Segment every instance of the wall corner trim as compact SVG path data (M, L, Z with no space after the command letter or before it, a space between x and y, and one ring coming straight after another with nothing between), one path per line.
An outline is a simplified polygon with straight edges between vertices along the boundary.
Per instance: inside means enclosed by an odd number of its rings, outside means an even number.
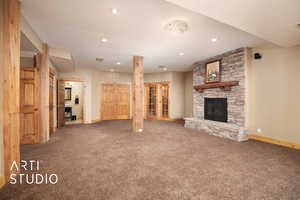
M291 148L300 150L300 144L295 143L291 142L283 141L267 137L258 135L256 134L249 134L248 137L250 139L264 142L273 144L282 146Z

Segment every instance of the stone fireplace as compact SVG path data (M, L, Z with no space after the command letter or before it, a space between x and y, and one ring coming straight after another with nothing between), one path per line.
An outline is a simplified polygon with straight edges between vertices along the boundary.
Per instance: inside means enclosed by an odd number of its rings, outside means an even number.
M193 85L196 86L205 84L205 64L214 60L222 60L221 73L221 82L238 81L238 85L233 86L229 89L222 88L218 87L205 89L201 91L194 89L193 94L193 118L185 118L185 128L192 128L200 130L212 135L223 137L238 141L243 141L247 140L246 125L246 94L245 79L246 75L245 62L245 48L240 48L206 60L196 63L193 72Z

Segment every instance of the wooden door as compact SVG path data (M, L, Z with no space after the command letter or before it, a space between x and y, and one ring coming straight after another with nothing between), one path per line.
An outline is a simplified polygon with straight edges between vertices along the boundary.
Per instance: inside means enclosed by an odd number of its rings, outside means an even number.
M146 112L145 117L149 119L165 119L169 118L169 83L167 82L162 82L160 83L145 83L145 114Z
M54 131L54 78L53 74L50 74L49 79L49 127L50 133L51 135Z
M33 144L39 142L39 111L38 107L39 99L39 86L38 79L39 81L39 76L37 68L29 67L21 67L20 93L20 113L21 111L20 119L21 125L20 123L21 129L20 140L21 144Z
M101 116L102 120L124 119L129 119L130 117L130 103L129 99L130 97L130 90L129 85L124 84L120 84L113 83L109 84L103 84L102 87L102 104L101 108L102 108Z
M146 117L149 118L156 118L157 116L157 99L158 89L157 84L153 84L147 83L145 84L146 96L146 100L145 104L146 108L145 110L146 112Z
M161 84L160 89L160 96L161 96L160 101L161 107L160 105L161 109L161 117L164 118L169 118L169 84Z
M65 82L61 80L58 80L57 83L57 127L59 128L65 125Z

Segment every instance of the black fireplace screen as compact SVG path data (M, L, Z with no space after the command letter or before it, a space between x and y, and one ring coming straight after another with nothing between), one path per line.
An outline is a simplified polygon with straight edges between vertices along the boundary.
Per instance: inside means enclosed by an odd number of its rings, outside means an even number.
M204 117L206 120L210 120L223 122L227 122L228 118L228 110L227 106L228 106L226 98L205 98L204 113Z

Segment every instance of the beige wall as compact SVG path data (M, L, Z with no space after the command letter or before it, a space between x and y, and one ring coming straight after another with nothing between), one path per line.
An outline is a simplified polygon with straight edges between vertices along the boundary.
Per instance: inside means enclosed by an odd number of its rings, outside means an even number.
M70 101L68 100L65 101L65 104L67 104L72 107L72 115L76 115L77 119L83 119L83 83L81 82L65 82L65 87L68 88L72 88L72 89L71 93L72 97ZM79 99L79 104L75 104L75 99L77 95Z
M300 73L300 46L289 48L270 47L260 48L253 49L253 53L258 52L262 54L262 59L258 60L252 60L252 64L249 70L249 94L248 98L249 102L249 131L256 134L284 141L292 142L300 144L300 128L299 124L300 114L300 85L299 81ZM259 128L261 129L261 134L256 130Z
M0 176L3 175L4 175L4 159L3 142L3 77L3 55L4 54L0 53ZM0 1L0 52L3 52L3 15L4 11L3 6L3 1Z
M90 68L86 67L87 68L79 68L74 71L76 72L64 73L60 73L59 76L61 78L79 78L86 81L82 84L84 84L84 115L85 122L89 123L96 120L100 120L101 104L101 84L109 82L116 82L120 83L131 84L132 75L127 73L119 73L103 72L94 68Z
M42 41L24 17L23 15L21 18L21 30L23 34L24 32L24 34L32 43L41 53L43 51L43 47L42 46L43 42Z
M185 84L184 73L180 72L172 72L171 93L171 115L170 117L175 119L178 118L183 118L184 116L185 110L184 112L185 104Z
M132 77L132 73L117 73L105 72L92 68L78 68L75 72L65 73L60 73L59 76L61 78L80 78L86 81L84 84L85 89L84 90L84 102L87 102L84 104L85 114L85 122L91 122L100 119L101 107L101 84L103 83L114 82L127 84L131 87ZM170 94L171 101L170 116L172 118L184 118L185 94L185 85L184 73L178 72L165 72L163 73L155 73L145 74L144 78L145 82L151 82L170 81L171 85ZM130 99L130 104L132 103L132 99ZM132 110L130 114L132 116Z
M34 59L30 57L21 57L20 60L20 66L25 67L33 67L34 65Z
M184 116L187 117L192 117L193 115L193 72L191 71L192 72L187 72L184 74L185 82L185 102L184 104L185 106L184 111L185 109Z

